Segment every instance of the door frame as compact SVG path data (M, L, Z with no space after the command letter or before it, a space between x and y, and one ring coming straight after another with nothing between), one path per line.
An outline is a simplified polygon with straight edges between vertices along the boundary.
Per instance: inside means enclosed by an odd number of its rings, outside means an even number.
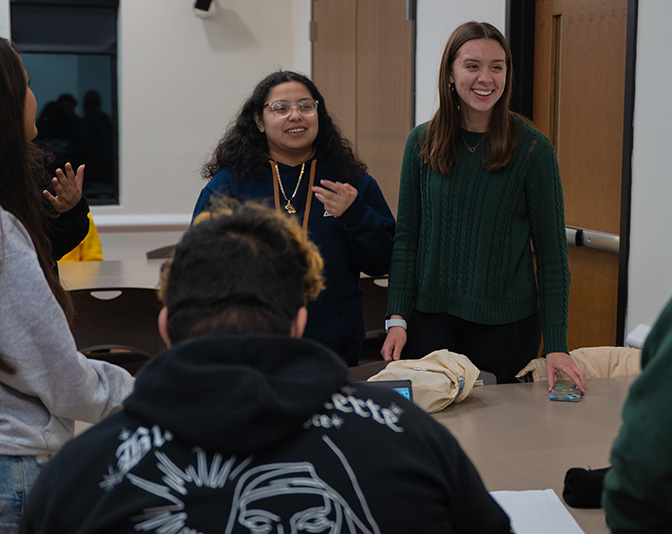
M628 262L630 247L630 224L631 202L633 134L637 29L637 21L639 0L627 0L627 16L626 55L623 127L622 160L619 261L617 308L617 339L624 344L628 296ZM511 103L512 109L530 119L532 114L534 69L535 9L536 0L506 0L506 36L511 50L515 81Z

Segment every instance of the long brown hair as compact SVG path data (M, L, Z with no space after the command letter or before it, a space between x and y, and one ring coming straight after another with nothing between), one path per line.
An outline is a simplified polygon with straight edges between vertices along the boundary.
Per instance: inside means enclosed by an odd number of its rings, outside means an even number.
M44 153L38 149L36 145L26 138L24 119L24 113L27 88L22 64L18 55L11 43L4 38L0 39L0 206L15 216L25 227L33 242L42 271L52 291L69 319L71 315L71 303L67 293L60 284L51 253L51 245L46 232L47 225L51 223L51 218L41 193L44 187L45 170L42 164L45 158ZM6 370L6 363L2 364L0 359L0 367ZM0 268L4 267L0 261Z
M506 40L499 30L490 24L472 21L463 24L454 30L447 42L442 57L439 74L439 107L427 126L420 155L429 166L436 171L448 175L457 159L457 146L461 133L461 117L457 93L451 90L450 81L451 69L459 50L466 42L476 39L487 39L497 41L504 50L507 70L506 83L503 94L494 106L490 119L488 131L490 149L488 167L491 172L503 167L510 161L517 144L518 139L515 121L516 114L510 111L509 107L511 98L513 74L510 49Z

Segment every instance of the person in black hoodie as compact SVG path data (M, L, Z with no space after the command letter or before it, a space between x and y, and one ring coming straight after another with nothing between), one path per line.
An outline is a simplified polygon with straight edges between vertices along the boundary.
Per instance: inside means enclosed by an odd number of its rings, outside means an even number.
M321 256L299 226L288 217L259 206L246 204L203 214L185 234L163 272L161 295L165 305L159 316L160 330L169 348L139 372L134 392L126 399L123 409L68 443L44 469L28 499L20 532L27 533L280 533L482 533L510 533L510 520L485 489L473 465L448 431L419 408L394 391L365 384L347 382L348 369L340 357L317 342L300 338L307 318L305 303L317 295L323 286Z

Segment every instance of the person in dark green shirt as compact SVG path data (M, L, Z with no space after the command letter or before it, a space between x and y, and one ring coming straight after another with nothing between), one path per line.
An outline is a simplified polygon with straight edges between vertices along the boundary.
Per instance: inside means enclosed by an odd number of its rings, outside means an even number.
M570 274L568 266L562 188L555 152L550 142L527 121L509 110L512 81L511 54L503 35L489 23L467 22L456 29L446 43L439 75L439 108L432 120L413 129L408 138L402 166L397 225L391 265L386 328L389 332L381 352L386 361L407 358L419 358L434 350L444 348L467 355L478 368L493 372L499 382L514 382L516 373L538 354L542 331L550 389L557 371L565 371L585 393L585 376L568 355L566 338Z
M605 477L602 503L605 510L608 524L612 531L617 534L633 533L662 534L672 532L672 386L672 301L670 301L660 315L646 340L642 353L642 372L632 385L624 405L622 416L623 424L611 450L611 467Z

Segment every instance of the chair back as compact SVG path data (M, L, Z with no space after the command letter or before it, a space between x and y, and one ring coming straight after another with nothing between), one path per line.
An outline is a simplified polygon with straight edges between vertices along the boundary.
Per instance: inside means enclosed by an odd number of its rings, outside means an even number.
M366 335L363 344L360 362L377 361L381 359L380 352L386 337L384 326L387 304L387 277L361 277L359 282L364 294L364 324Z
M146 252L146 259L167 259L171 258L175 251L177 245L173 244L153 249Z
M495 385L497 384L497 380L496 375L491 372L482 370L480 372L477 380L478 380L482 381L483 385Z
M132 372L166 347L158 333L157 318L161 307L156 290L147 288L120 288L82 289L70 290L76 315L72 325L72 333L79 351L90 357L116 363Z

